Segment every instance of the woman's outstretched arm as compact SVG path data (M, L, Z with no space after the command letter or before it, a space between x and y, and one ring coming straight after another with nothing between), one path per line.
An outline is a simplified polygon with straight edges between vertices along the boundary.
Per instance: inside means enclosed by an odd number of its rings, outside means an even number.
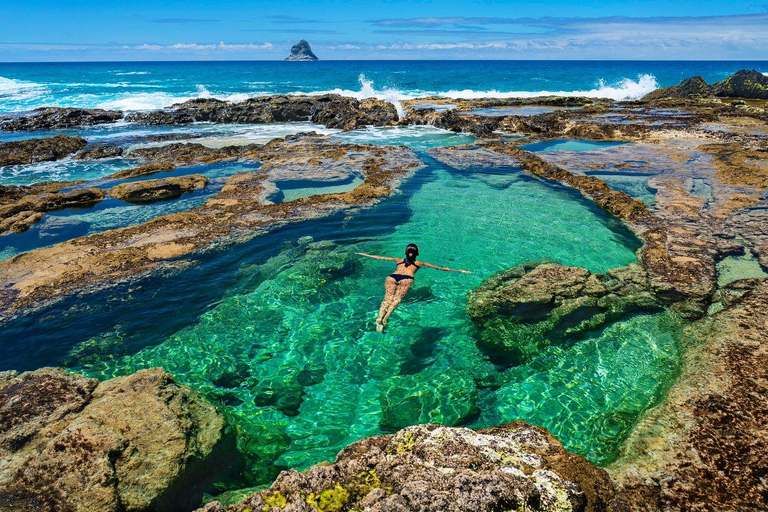
M438 266L425 262L417 262L418 265L427 267L443 271L457 272L462 273L473 273L471 272L466 270L458 269L454 269L446 267Z
M389 261L400 261L400 259L392 257L386 257L374 255L363 253L357 252L359 253L355 253L355 254L375 259Z

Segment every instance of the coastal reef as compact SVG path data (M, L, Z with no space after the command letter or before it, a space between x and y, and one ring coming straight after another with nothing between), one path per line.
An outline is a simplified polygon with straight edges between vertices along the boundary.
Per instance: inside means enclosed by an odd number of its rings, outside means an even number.
M370 395L382 411L365 415L372 425L326 434L289 437L287 427L310 403L307 390L330 377L329 369L297 350L288 373L274 373L275 344L252 358L252 368L216 366L207 396L215 406L156 367L109 380L112 376L159 364L168 352L158 351L137 363L97 369L101 382L55 369L0 373L0 510L186 511L202 506L203 512L536 510L547 511L755 511L768 509L768 337L768 94L768 76L744 69L714 85L697 76L633 101L558 97L497 99L420 98L394 103L335 95L258 97L235 103L206 98L187 101L157 111L135 112L50 108L0 119L2 131L64 129L124 121L148 130L118 144L67 134L0 144L0 166L31 166L41 162L80 166L117 160L120 164L96 177L0 186L0 237L27 236L55 212L75 208L89 212L117 202L140 219L111 228L77 231L60 241L20 251L0 261L0 326L56 313L78 318L79 298L123 286L129 296L144 278L170 279L221 249L253 240L283 226L339 214L341 224L354 222L357 212L397 195L422 168L499 187L528 180L585 204L629 249L620 263L587 269L560 261L502 261L456 301L471 348L492 371L481 375L435 366L432 357L446 330L435 329L401 346L414 360L387 366L402 371ZM597 377L608 351L622 351L630 320L663 317L672 347L662 360L670 382L651 374L653 395L610 413L627 420L613 432L617 447L595 465L568 450L545 429L500 416L512 393L486 400L499 385L494 375L505 371L540 372L525 365L541 352L556 355L595 333L616 331L594 343ZM333 242L302 232L304 242L280 241L269 264L255 264L227 286L257 281L275 294L204 298L238 312L272 308L271 296L296 317L289 295L335 294L329 316L346 319L340 296L350 290L326 284L361 269ZM229 433L242 435L242 421L224 407L238 408L245 400L284 423L248 437L251 447L279 438L281 452L261 466L244 468ZM259 124L309 122L338 130L329 136L303 132L262 143L180 132L198 123ZM459 145L424 149L343 142L351 130L408 130L423 124L466 135ZM431 417L442 397L420 388L422 364L465 394L449 395L450 413ZM95 361L120 342L117 327L70 349ZM205 356L226 359L206 344L222 311L202 311L204 329L187 331ZM332 462L298 466L296 452L348 445ZM438 285L415 289L405 300L431 302L445 292ZM280 344L288 344L299 323L276 322ZM383 349L361 326L359 354ZM300 286L285 281L284 265L302 272ZM331 398L318 393L311 402L324 414ZM578 428L605 420L597 415L574 420ZM327 350L307 331L301 331L314 350ZM248 375L257 375L246 390L240 383ZM184 371L184 358L168 369ZM601 393L588 400L611 401Z
M0 511L92 511L109 512L190 510L210 486L212 476L218 472L227 473L228 465L237 462L226 451L228 444L224 434L224 421L217 411L193 390L177 384L170 375L159 369L144 370L128 376L101 382L55 369L46 368L18 375L7 371L0 376Z
M210 503L197 512L293 511L300 512L363 510L374 512L393 511L457 512L498 510L565 511L595 512L606 509L616 489L605 471L593 466L581 457L568 452L545 430L519 421L489 429L477 431L433 425L411 426L391 435L367 438L352 444L340 453L333 464L320 464L300 474L294 470L283 472L269 488L246 497L238 504L225 508L218 502Z

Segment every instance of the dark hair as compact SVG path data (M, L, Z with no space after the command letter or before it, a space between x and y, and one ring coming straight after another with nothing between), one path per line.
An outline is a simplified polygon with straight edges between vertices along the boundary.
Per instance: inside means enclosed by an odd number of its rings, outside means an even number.
M405 248L406 263L411 264L415 264L416 258L419 254L419 250L416 244L411 243L407 245L406 250Z

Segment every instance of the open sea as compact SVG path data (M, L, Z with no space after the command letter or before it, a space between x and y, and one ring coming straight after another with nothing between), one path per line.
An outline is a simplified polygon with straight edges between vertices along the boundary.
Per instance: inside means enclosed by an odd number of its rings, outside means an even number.
M0 63L0 112L22 111L49 105L132 110L158 109L186 99L211 97L236 101L259 95L333 92L358 97L375 97L392 101L405 98L433 95L464 98L533 96L547 94L563 94L621 99L636 99L658 87L674 85L691 76L700 75L710 83L721 80L744 67L768 73L768 62L640 61L326 61L312 62L238 61L234 62L115 62L85 63Z

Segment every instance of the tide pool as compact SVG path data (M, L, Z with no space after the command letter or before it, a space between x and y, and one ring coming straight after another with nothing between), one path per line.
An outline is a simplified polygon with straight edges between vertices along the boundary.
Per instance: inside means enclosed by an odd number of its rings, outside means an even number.
M495 366L475 343L476 329L465 313L467 292L493 273L526 261L546 258L600 272L633 261L639 244L622 225L568 189L539 182L513 168L459 171L428 160L429 166L402 186L403 193L355 216L343 215L281 229L247 243L199 257L199 264L174 275L77 300L73 299L1 327L4 366L20 369L59 364L102 379L160 365L219 405L237 434L239 448L248 458L247 484L267 483L284 467L303 468L334 457L341 448L358 439L423 421L483 428L519 418L548 428L569 448L600 464L609 462L639 414L662 396L675 374L678 365L677 326L666 314L635 316L574 340L541 349L539 356L522 366ZM384 334L374 333L374 320L392 264L354 256L355 251L399 256L408 242L419 243L423 261L474 271L468 275L423 269Z

